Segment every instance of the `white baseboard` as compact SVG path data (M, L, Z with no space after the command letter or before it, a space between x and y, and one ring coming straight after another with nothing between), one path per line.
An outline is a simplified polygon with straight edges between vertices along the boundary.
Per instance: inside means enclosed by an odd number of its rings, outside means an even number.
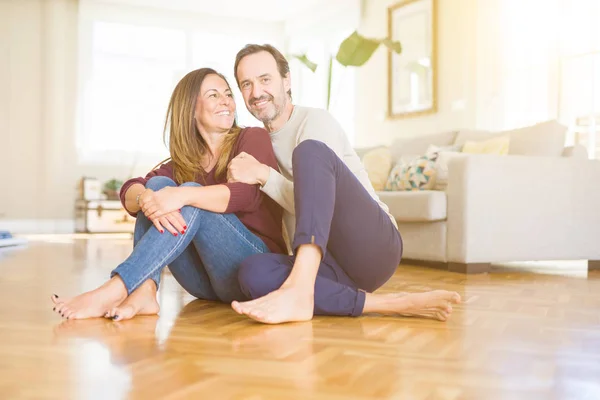
M0 219L0 230L6 230L14 234L42 234L65 233L73 233L75 230L75 221L71 219L51 220L42 219L38 220L34 219L20 220L4 220Z

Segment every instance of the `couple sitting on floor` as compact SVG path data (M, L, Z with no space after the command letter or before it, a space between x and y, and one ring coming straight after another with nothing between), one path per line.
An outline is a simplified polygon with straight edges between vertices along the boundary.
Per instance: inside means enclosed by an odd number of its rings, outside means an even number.
M54 310L66 319L101 317L122 320L141 314L156 314L160 310L156 298L162 270L167 264L174 277L186 291L198 298L229 303L236 312L264 323L278 323L310 320L315 315L359 316L365 313L417 316L446 320L460 297L457 293L441 290L419 293L372 294L391 278L400 262L403 248L396 221L376 195L363 166L338 123L327 111L292 105L289 63L278 50L269 45L247 45L236 56L234 74L247 108L266 128L238 128L235 118L236 105L229 85L223 76L212 69L205 68L189 72L176 86L169 104L165 132L168 136L171 159L142 178L130 179L121 189L122 204L136 220L133 253L112 271L110 280L95 290L67 299L52 294ZM284 225L291 243L284 241Z

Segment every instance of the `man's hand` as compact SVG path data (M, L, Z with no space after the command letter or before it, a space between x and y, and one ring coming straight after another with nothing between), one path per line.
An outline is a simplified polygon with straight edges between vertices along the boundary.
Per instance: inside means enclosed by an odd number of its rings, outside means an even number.
M154 222L155 219L180 210L185 204L182 192L178 187L166 187L158 191L154 191L147 189L143 192L139 199L139 204L145 216L150 220Z
M229 162L227 175L229 183L238 182L249 184L260 184L262 187L268 179L270 170L268 166L260 163L252 155L242 152Z

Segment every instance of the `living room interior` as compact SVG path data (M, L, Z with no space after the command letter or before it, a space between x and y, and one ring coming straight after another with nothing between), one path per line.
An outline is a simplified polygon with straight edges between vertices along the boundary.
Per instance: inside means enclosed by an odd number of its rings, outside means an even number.
M217 4L205 0L5 0L0 2L0 118L3 194L0 198L0 292L1 305L0 359L5 371L0 381L0 398L99 398L330 399L433 399L600 398L600 122L600 3L594 0L223 0ZM170 154L162 138L168 101L175 85L189 70L211 66L227 78L237 104L237 122L243 126L262 126L246 109L232 70L236 52L248 43L270 43L289 59L294 104L326 109L337 119L361 160L378 195L396 219L404 244L403 259L392 279L377 292L384 293L444 289L458 292L462 299L448 321L369 315L353 318L315 316L311 321L278 325L259 324L232 312L230 305L197 299L182 289L165 268L157 296L161 313L118 323L107 319L63 320L52 311L51 294L73 296L103 284L112 269L130 254L135 221L119 201L119 188L131 177L144 176Z

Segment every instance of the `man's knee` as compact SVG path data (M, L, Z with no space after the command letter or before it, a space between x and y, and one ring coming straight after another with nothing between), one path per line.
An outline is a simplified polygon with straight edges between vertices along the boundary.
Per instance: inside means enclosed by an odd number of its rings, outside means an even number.
M145 187L154 191L157 191L165 187L176 187L177 185L173 180L167 177L163 176L156 176L149 179L146 184Z
M334 154L332 150L323 142L316 140L309 139L302 142L293 150L292 158L292 162L295 166L299 162L311 162L316 158L322 159Z

